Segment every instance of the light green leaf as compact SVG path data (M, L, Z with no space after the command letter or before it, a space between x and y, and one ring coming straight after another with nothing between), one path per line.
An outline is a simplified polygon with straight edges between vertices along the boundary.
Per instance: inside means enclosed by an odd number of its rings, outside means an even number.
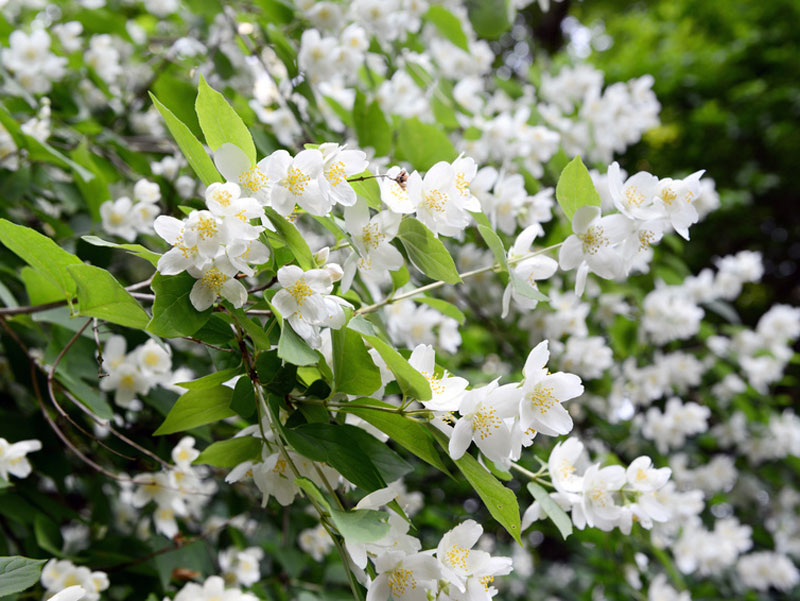
M330 505L324 495L313 481L304 477L299 477L294 480L300 489L304 491L308 497L312 499L324 509L330 512Z
M251 436L243 436L241 437L215 442L204 449L193 463L197 465L201 464L210 465L215 467L228 468L234 467L246 461L259 458L262 444L260 440Z
M85 235L80 237L86 242L94 246L116 248L124 250L151 263L151 264L156 267L161 255L150 250L139 244L120 244L104 240L96 236L90 235Z
M231 143L242 149L253 165L256 163L256 150L251 134L237 112L232 108L223 95L211 88L201 74L199 82L197 98L195 108L201 128L208 144L212 151L217 151L224 143Z
M578 154L561 172L556 188L556 199L570 221L577 209L583 206L601 206L601 199L595 188L589 173Z
M297 335L291 326L288 321L284 321L281 331L278 347L278 356L287 362L298 366L313 365L319 362L320 358L299 335Z
M459 154L443 130L435 125L424 123L416 118L403 120L399 127L397 141L397 150L398 158L407 160L416 170L427 170L439 161L453 161Z
M461 325L463 325L466 319L465 315L459 308L452 304L441 299L425 296L418 296L413 298L413 300L419 303L428 305L444 315L454 319Z
M170 132L186 158L189 164L206 187L212 183L223 181L206 150L190 129L150 92L150 97L164 120Z
M527 487L533 496L535 500L539 502L543 510L554 523L565 540L571 534L573 529L572 522L563 509L555 502L544 488L535 482L528 482Z
M477 35L483 38L490 39L497 39L504 33L510 29L512 20L508 0L467 0L466 4L470 21Z
M68 265L68 270L77 283L77 294L79 306L79 314L99 319L134 329L144 329L147 325L150 318L139 304L119 283L108 271L94 266L84 264Z
M196 280L187 273L183 273L175 276L166 276L156 273L150 286L155 293L155 300L152 307L153 317L147 325L147 330L155 335L168 338L190 336L202 327L208 320L212 312L210 308L202 312L198 312L191 303L189 298L190 292Z
M509 277L516 293L528 298L539 301L549 302L549 297L545 295L536 288L530 285L530 283L521 277L512 269L509 272Z
M351 177L350 179L357 179L363 177L368 178L361 181L350 182L350 184L358 196L362 197L371 208L380 211L383 207L380 195L380 189L378 181L368 169Z
M383 538L390 531L389 517L387 513L375 510L361 509L346 511L330 509L331 519L341 535L350 542L357 543L368 543L377 541Z
M65 298L64 292L50 279L31 267L25 265L20 272L20 277L24 284L31 305L45 304L62 300Z
M102 203L110 199L107 183L104 178L101 171L95 163L85 138L70 154L73 160L93 174L91 180L85 180L80 172L73 169L74 179L86 202L92 219L98 223L101 219L99 208Z
M0 557L0 597L4 597L16 593L24 591L38 582L42 567L46 560L31 559L19 556Z
M281 237L294 256L301 269L306 270L312 269L316 267L312 254L306 241L294 225L283 217L278 214L273 208L266 207L265 212Z
M423 424L405 415L384 411L353 407L345 407L346 411L358 416L388 435L391 439L434 467L449 475L451 475L435 446L433 438ZM388 409L397 410L395 406L372 399L360 398L352 403L359 405L371 405Z
M515 493L504 486L471 455L467 453L454 462L476 492L481 498L491 514L509 533L516 541L521 543L520 534L520 514L517 499ZM446 453L448 446L448 441L444 434L431 427L429 428Z
M359 333L349 328L341 328L337 330L332 330L334 381L334 391L355 395L368 395L376 391L381 385L380 371L373 361Z
M231 388L219 385L213 388L191 390L179 397L162 424L153 434L158 435L164 435L186 430L218 421L237 414L229 407L233 391Z
M441 280L447 283L456 284L462 281L457 271L453 260L443 243L423 224L415 218L405 217L401 222L397 235L407 252L411 261L421 271L434 280Z
M433 24L438 30L440 34L451 42L456 46L469 53L468 39L463 30L459 19L443 6L432 5L424 16L424 19Z
M192 381L177 383L177 386L189 390L200 390L209 388L213 388L231 379L242 371L237 367L235 367L208 374Z
M384 156L390 152L392 141L392 131L382 110L376 100L367 105L365 95L359 90L356 95L353 107L353 121L360 147L373 147L376 156Z
M493 254L497 263L501 266L503 271L508 271L508 267L505 248L503 242L494 230L488 226L480 224L477 226L479 233Z
M432 395L429 383L420 373L409 364L407 360L388 344L375 335L365 334L363 329L357 329L369 344L377 351L394 375L403 393L412 398L423 401L432 399Z
M30 228L14 224L5 219L0 219L0 241L13 252L41 274L47 276L64 292L65 296L74 296L76 289L75 281L66 269L67 265L82 264L79 258L61 248L51 239Z

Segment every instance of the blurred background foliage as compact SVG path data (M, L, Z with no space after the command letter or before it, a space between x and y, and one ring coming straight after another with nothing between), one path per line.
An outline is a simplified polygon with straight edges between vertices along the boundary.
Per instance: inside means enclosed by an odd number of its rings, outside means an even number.
M605 72L607 84L648 73L655 77L654 91L662 104L661 126L647 134L640 143L630 148L620 162L629 169L644 169L663 176L685 175L701 165L716 182L723 206L692 231L692 243L685 245L685 259L695 274L713 258L743 249L762 251L766 270L762 285L748 287L738 304L746 323L754 319L774 302L800 303L800 190L796 182L800 155L800 39L796 30L800 19L800 3L795 0L653 0L634 2L619 0L593 0L554 5L559 18L575 17L593 32L589 60ZM561 36L561 44L569 44L569 36Z

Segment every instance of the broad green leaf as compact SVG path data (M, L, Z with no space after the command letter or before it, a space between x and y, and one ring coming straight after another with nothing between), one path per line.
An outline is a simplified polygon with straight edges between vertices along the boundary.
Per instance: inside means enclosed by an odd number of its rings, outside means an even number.
M178 386L188 390L199 390L217 387L221 384L231 379L242 371L237 367L223 370L208 374L200 378L186 382L177 383Z
M139 244L119 244L104 240L96 236L90 235L85 235L80 237L86 242L94 246L116 248L128 251L129 253L148 261L156 267L161 255L150 250Z
M468 40L463 30L459 19L443 6L432 5L424 16L424 19L433 24L438 30L440 34L462 50L469 52Z
M204 449L193 463L196 465L201 464L210 465L215 467L228 468L234 467L246 461L260 458L262 442L256 438L249 435L236 438L215 442Z
M362 330L361 334L364 338L379 354L395 377L403 393L412 398L423 401L432 399L432 394L428 380L408 363L409 362L391 346L375 335L364 334Z
M530 283L517 274L512 268L509 272L509 277L516 293L531 299L539 301L549 302L549 297L545 295L536 288L530 285Z
M0 597L5 597L25 590L33 586L38 582L41 572L42 567L46 560L31 559L20 556L7 556L0 559Z
M565 540L572 532L572 522L570 518L560 506L555 502L544 488L535 482L528 482L527 487L533 496L535 500L539 502L544 511L556 526Z
M376 156L384 156L390 152L392 141L392 130L376 100L367 105L365 96L361 91L357 91L353 107L353 120L360 147L373 147Z
M326 511L330 512L330 505L324 495L313 481L304 477L298 477L294 481L308 497L312 499Z
M454 462L472 487L481 498L491 514L509 533L516 541L521 543L520 534L520 514L517 499L515 493L504 486L471 455L467 453ZM448 441L444 434L435 429L429 428L446 453L448 448Z
M43 275L35 269L26 265L20 272L20 277L24 284L31 305L45 304L62 300L65 298L64 292L49 278Z
M156 273L150 286L156 294L152 309L153 317L147 325L147 330L155 335L168 338L190 336L199 330L208 320L212 312L210 308L202 312L197 311L191 303L189 298L190 292L196 280L187 273L171 276L166 276Z
M568 163L561 173L556 188L556 199L570 221L576 210L583 206L601 206L601 199L596 190L588 170L582 162L580 154Z
M284 432L287 440L296 451L314 461L323 461L336 469L346 478L357 486L369 492L386 487L386 480L393 481L414 469L398 455L384 444L361 429L354 426L316 423L302 425L291 429L285 427Z
M451 303L448 302L441 299L425 296L413 297L413 300L419 303L428 305L444 315L456 320L461 325L463 325L466 319L465 314L457 307Z
M48 553L57 557L62 557L63 555L61 551L63 543L61 534L57 524L43 513L36 514L34 522L34 535L38 546Z
M0 241L13 252L41 274L48 277L64 292L65 296L74 296L76 289L75 281L66 269L68 265L82 264L79 258L61 248L51 239L30 228L14 224L5 219L0 219Z
M119 283L108 271L94 266L84 264L68 265L68 270L77 283L77 294L79 306L79 314L92 317L134 329L144 329L147 325L150 318L139 304Z
M234 411L229 408L233 392L231 388L219 385L213 388L190 390L179 397L164 421L154 434L159 435L170 434L190 429L236 415Z
M230 404L230 408L243 418L249 418L256 411L254 387L250 378L246 376L242 376L237 380Z
M251 134L237 112L232 108L223 95L211 88L201 74L198 86L198 93L195 107L199 122L207 143L212 151L217 151L224 143L231 143L242 149L253 165L256 163L256 150Z
M508 271L508 267L506 253L504 245L501 239L493 229L485 225L479 224L477 227L480 234L493 254L497 263L502 267L503 271Z
M189 164L206 187L212 183L223 181L206 150L191 130L150 92L150 97L164 120L170 132L186 158Z
M345 407L346 411L358 416L388 435L391 439L434 467L449 475L450 473L435 446L433 438L423 424L407 416L386 411L375 410L356 407ZM387 409L397 409L394 406L371 399L361 398L352 403L359 405L373 405Z
M504 33L510 29L512 21L510 11L509 0L467 0L466 3L470 21L477 35L483 38L490 39L497 39Z
M380 211L383 207L380 197L380 189L377 178L368 170L367 170L351 177L350 179L367 178L362 181L355 181L350 183L351 186L359 196L363 198L371 208Z
M373 361L359 333L349 328L341 328L332 331L334 386L334 391L355 395L368 395L376 391L381 385L380 371Z
M439 161L453 161L459 154L444 131L435 125L424 123L415 117L403 121L400 125L397 138L397 149L399 157L408 161L416 170L427 170Z
M306 270L312 269L316 266L311 252L306 241L294 225L271 208L266 206L265 211L270 220L294 256L301 269Z
M397 236L400 240L414 265L427 276L435 280L440 280L452 284L461 283L461 279L452 258L442 242L423 224L415 218L405 217L400 224Z
M98 390L96 380L91 387L82 379L73 375L68 369L64 368L62 363L56 371L57 380L68 390L74 395L76 399L82 403L91 410L94 414L103 419L111 419L114 412L103 394Z
M359 543L368 543L378 541L388 534L391 526L388 522L389 514L380 511L365 509L357 509L346 511L330 509L331 519L341 535L350 542Z
M278 356L287 362L298 366L313 365L319 362L320 358L315 351L311 349L305 341L298 335L295 332L288 321L284 321L282 328L278 346Z

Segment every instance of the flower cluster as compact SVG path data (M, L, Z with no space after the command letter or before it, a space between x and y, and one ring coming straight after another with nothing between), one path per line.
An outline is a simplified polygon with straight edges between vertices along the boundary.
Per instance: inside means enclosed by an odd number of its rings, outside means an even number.
M118 406L131 411L139 411L143 406L136 396L145 395L155 386L169 384L173 378L171 354L170 348L151 339L126 354L127 343L124 337L115 334L106 341L102 355L102 365L105 375L100 381L100 390L114 392L114 401Z
M54 595L71 588L69 593L57 598L64 601L73 601L80 599L87 601L99 601L101 592L109 588L109 580L105 572L97 571L91 571L88 567L78 566L67 560L60 560L52 559L42 568L41 583L49 595ZM82 595L72 596L77 593Z
M133 190L133 199L126 196L104 202L100 207L103 228L107 233L118 236L130 242L134 241L139 234L153 233L153 223L160 213L158 203L161 198L161 192L158 184L141 178L135 184Z
M42 29L37 29L28 34L20 30L13 31L8 40L9 48L2 51L2 62L6 69L13 73L17 82L26 90L35 94L44 94L51 90L52 82L57 81L65 75L67 58L57 56L50 51L51 39L47 32Z

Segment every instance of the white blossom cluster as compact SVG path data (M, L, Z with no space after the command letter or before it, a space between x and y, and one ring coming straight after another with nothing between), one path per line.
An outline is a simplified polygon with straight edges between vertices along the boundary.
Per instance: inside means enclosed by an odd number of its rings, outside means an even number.
M60 601L73 601L80 599L87 601L99 601L101 592L109 588L109 580L106 573L99 571L93 571L83 566L77 566L68 560L60 560L52 559L47 562L42 570L41 579L42 586L46 589L48 596L55 595L51 597ZM72 596L79 592L79 596ZM56 594L61 593L61 598ZM67 588L72 590L66 592Z
M122 196L116 199L103 202L99 207L103 228L107 233L121 237L129 242L133 242L138 235L153 233L153 223L160 213L160 209L157 203L161 200L161 192L158 184L145 179L139 179L134 186L132 199L128 196Z
M173 376L171 353L170 348L151 339L127 353L127 343L124 337L115 334L106 341L102 354L102 368L106 374L100 380L100 389L109 392L114 391L114 403L125 410L136 411L142 409L142 403L137 397L148 393L154 386L170 384Z
M224 579L219 576L210 576L201 584L190 582L184 585L182 589L175 595L173 601L214 601L218 600L231 601L257 601L258 597L250 593L246 593L235 587L227 587ZM169 601L170 597L165 597L165 601Z
M548 460L549 473L555 490L550 496L566 511L570 511L573 523L577 528L594 527L607 531L618 528L625 534L630 533L634 520L645 528L651 528L654 522L667 522L671 516L670 508L660 496L670 477L671 468L654 468L650 457L641 456L633 460L627 468L617 465L602 467L597 463L585 467L584 445L577 438L569 438L553 447ZM522 523L523 530L546 515L539 501L535 501L524 513ZM577 474L579 469L583 471L582 475Z
M67 58L54 55L50 50L51 39L47 32L42 29L37 29L28 34L21 30L13 31L9 37L9 48L3 48L0 57L5 68L9 70L14 76L16 81L26 90L34 94L42 94L47 93L51 90L53 82L61 79L66 73Z

